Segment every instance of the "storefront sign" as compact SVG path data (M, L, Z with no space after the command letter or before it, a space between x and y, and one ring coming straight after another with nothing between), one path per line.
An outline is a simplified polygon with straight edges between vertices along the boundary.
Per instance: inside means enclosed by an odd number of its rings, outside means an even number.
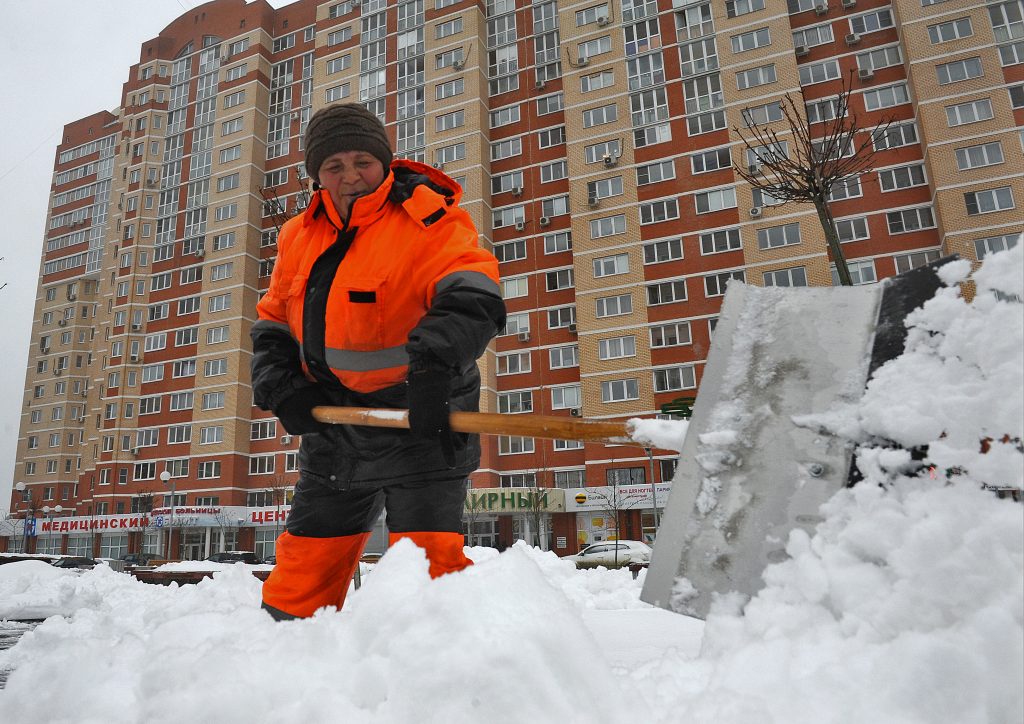
M37 519L38 533L115 532L150 531L170 527L172 523L171 507L160 507L150 512L118 515L73 516ZM246 508L238 506L175 506L172 525L176 528L201 527L235 527L245 522Z
M565 491L557 488L487 488L485 489L470 489L467 493L465 507L468 512L505 513L539 512L554 513L566 511Z
M574 494L569 496L566 501L566 512L586 511L639 510L652 508L650 483L649 484L629 485L590 487L576 490ZM662 508L666 505L671 487L671 483L656 484L657 507Z

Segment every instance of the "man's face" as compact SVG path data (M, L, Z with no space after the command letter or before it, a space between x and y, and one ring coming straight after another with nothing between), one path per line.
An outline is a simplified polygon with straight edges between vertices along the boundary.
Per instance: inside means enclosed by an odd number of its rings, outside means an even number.
M321 165L318 174L319 183L330 195L336 209L343 218L347 218L351 205L355 199L373 192L380 186L386 175L383 165L374 155L365 151L342 151L329 156Z

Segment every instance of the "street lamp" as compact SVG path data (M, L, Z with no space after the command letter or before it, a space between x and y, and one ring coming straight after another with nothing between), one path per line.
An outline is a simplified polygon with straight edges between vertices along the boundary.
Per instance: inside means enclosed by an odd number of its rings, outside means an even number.
M30 504L26 506L25 518L23 520L23 529L22 554L27 553L27 543L30 520L30 514L33 514L31 517L31 523L33 527L35 519ZM22 502L26 502L25 497L25 492L28 486L23 482L17 482L14 488L22 494Z
M63 509L61 505L57 504L52 510L47 504L43 506L42 510L48 523L51 519L50 513L52 512L59 516ZM50 542L49 548L52 548L52 526L51 529L51 535L47 537Z
M162 483L166 486L170 481L171 491L170 520L168 530L168 536L166 552L166 559L171 560L171 551L174 521L175 495L175 484L172 479L170 472L165 470L160 473L159 477Z

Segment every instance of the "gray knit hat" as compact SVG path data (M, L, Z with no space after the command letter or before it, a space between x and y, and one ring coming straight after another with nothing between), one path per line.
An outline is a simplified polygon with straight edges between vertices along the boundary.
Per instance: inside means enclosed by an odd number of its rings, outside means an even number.
M387 174L393 156L390 143L383 125L376 116L359 103L345 103L325 107L316 112L310 120L305 133L305 163L307 174L318 181L318 171L325 159L338 152L359 150L368 152L381 161Z

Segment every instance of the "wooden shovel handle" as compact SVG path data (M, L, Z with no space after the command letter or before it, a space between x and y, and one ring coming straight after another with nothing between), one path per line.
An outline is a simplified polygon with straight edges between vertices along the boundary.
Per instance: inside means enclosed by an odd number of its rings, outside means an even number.
M510 415L474 412L452 412L449 417L451 429L457 432L521 436L624 444L632 442L628 423L623 422L545 415ZM323 406L313 407L313 415L318 421L334 424L348 424L409 429L408 410Z

